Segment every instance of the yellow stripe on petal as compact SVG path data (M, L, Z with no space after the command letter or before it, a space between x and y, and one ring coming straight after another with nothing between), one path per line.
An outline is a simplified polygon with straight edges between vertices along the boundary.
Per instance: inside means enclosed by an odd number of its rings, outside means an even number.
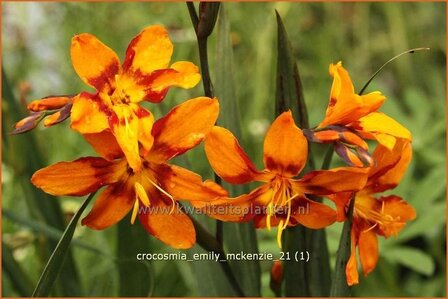
M83 134L95 133L99 133L109 128L109 122L107 116L102 109L100 109L101 104L94 96L87 93L82 93L74 98L72 107L71 112L71 128Z
M385 134L393 136L397 138L402 138L411 141L412 137L410 131L404 127L399 123L390 117L380 112L374 112L362 118L352 126L358 130L363 131L374 134ZM390 140L386 140L386 146L389 147L391 146ZM381 140L385 140L383 135L379 135Z

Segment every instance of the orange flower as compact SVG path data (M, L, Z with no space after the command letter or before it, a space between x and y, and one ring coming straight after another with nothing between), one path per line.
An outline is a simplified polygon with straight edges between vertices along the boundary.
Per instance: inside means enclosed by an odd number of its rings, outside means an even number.
M190 100L174 108L164 117L155 122L152 131L154 142L147 156L141 159L142 166L139 172L134 171L124 157L111 161L102 158L92 157L81 158L72 162L60 162L36 172L32 178L32 183L46 192L53 195L83 196L95 191L104 186L108 186L97 199L90 213L82 220L82 224L94 229L104 229L118 222L132 210L132 224L138 215L140 222L149 233L174 248L190 248L195 242L195 232L192 222L180 209L175 201L180 199L206 201L227 195L226 191L211 181L203 183L200 176L186 169L167 163L170 159L176 157L200 143L213 126L218 116L219 109L218 100L203 97ZM119 146L115 143L104 143L104 151L119 151Z
M73 67L81 79L88 85L96 89L96 94L83 92L73 97L73 107L71 107L71 127L84 135L94 148L103 146L95 140L104 138L111 139L107 134L113 134L132 168L137 171L141 166L141 161L139 155L139 148L145 154L150 150L153 140L150 133L153 122L153 116L149 111L139 105L142 100L157 103L163 100L169 87L174 86L185 88L193 88L200 80L200 75L196 66L189 62L181 61L169 65L173 50L173 46L165 29L160 26L149 26L133 39L127 49L124 62L120 67L120 60L114 51L105 45L94 36L86 33L72 37L71 56ZM53 123L58 120L53 117L48 123ZM33 103L38 106L44 100Z
M336 220L336 213L330 208L325 205L309 199L305 194L320 195L326 195L338 192L355 191L363 187L367 178L366 169L342 167L326 171L313 171L298 179L294 178L303 170L307 160L308 150L307 141L302 132L295 124L289 110L278 117L267 132L264 143L264 159L265 170L259 172L241 148L232 133L221 127L214 127L207 136L205 142L205 150L212 167L219 176L228 182L235 184L242 184L256 181L264 183L250 193L234 198L225 198L217 200L210 204L214 207L224 206L220 213L217 209L207 211L211 216L224 221L247 221L253 219L257 228L264 227L278 226L277 240L281 248L281 233L288 225L293 226L299 223L311 228L317 229L327 226Z
M325 143L335 143L335 150L345 161L351 165L361 167L365 164L372 165L373 162L368 153L368 148L367 143L362 139L372 139L377 141L390 150L392 150L397 139L403 139L411 141L411 133L404 127L393 119L383 113L377 111L386 99L381 93L377 91L364 95L359 95L355 93L353 84L347 71L342 66L342 62L335 64L331 64L329 68L330 75L334 78L330 94L330 100L324 120L313 130L305 130L305 134L310 141Z
M405 225L407 221L413 220L416 216L415 210L411 206L398 196L392 195L375 198L376 193L395 188L398 184L407 168L412 156L412 151L410 143L398 138L391 153L385 146L379 145L373 154L373 158L376 162L375 166L370 168L368 181L365 187L356 194L355 198L352 227L352 249L350 258L346 268L347 282L349 285L358 284L358 275L356 255L356 248L358 248L359 258L365 275L369 274L375 267L379 257L377 234L386 237L393 235L397 235ZM352 196L351 194L338 194L331 197L336 203L338 207L338 220L343 221L345 218L345 209L348 205Z

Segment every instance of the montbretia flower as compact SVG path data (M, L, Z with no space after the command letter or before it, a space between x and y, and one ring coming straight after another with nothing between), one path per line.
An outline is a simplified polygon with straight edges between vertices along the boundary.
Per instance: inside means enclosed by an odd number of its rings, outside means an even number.
M235 184L243 184L256 181L264 183L249 194L242 195L236 198L221 198L209 204L215 207L224 206L224 209L208 209L210 216L225 221L247 221L253 219L257 228L265 227L278 226L277 240L281 248L281 233L288 225L293 226L299 223L310 228L318 229L332 224L336 219L336 212L329 207L308 198L305 194L316 195L325 195L348 191L357 191L363 187L367 178L366 169L345 167L337 168L325 171L313 171L300 178L295 178L303 169L306 163L308 154L308 143L301 130L295 124L290 111L282 113L273 123L266 134L264 142L264 170L260 171L256 169L231 132L221 127L215 126L205 139L205 151L212 167L218 175L226 181ZM219 210L227 211L220 214Z
M140 148L144 154L150 150L153 140L151 133L151 128L153 124L153 115L147 110L138 104L143 101L157 103L163 100L170 86L176 86L186 88L193 88L200 80L200 75L197 67L190 62L180 61L168 66L173 52L173 46L164 27L156 25L147 27L130 42L122 66L116 53L92 35L85 33L73 37L71 47L71 57L73 66L78 75L86 84L95 89L95 93L84 92L72 97L66 97L66 101L72 102L71 111L71 128L83 134L87 141L94 147L102 148L103 141L112 139L111 134L116 138L130 165L137 172L141 166ZM60 120L55 118L52 122ZM41 102L37 100L36 105Z
M352 240L352 246L351 255L346 268L347 284L352 285L358 283L358 276L356 252L357 247L359 256L364 275L369 274L376 266L379 257L377 235L388 237L398 234L408 221L413 220L416 216L415 210L405 201L401 198L395 195L384 196L377 198L374 194L395 188L398 185L408 166L412 156L412 150L409 142L402 140L397 140L392 151L380 144L373 153L372 157L376 162L374 167L370 168L368 180L366 186L355 195L354 201L353 219L351 232ZM338 208L338 220L342 221L345 220L345 211L349 204L353 194L345 194L341 193L330 197L335 201Z
M154 141L146 157L140 157L142 166L139 171L134 171L122 153L120 158L111 161L97 157L86 157L70 162L60 162L37 171L32 178L32 183L52 195L84 196L97 190L103 186L108 186L96 200L91 212L82 220L82 224L94 229L104 229L118 222L132 210L131 222L134 222L137 217L148 232L167 244L175 248L190 248L195 242L195 230L189 217L182 212L176 202L178 199L208 201L218 197L226 196L227 192L214 182L208 181L203 183L200 176L186 169L167 163L170 159L176 157L200 143L213 126L218 116L219 109L218 100L203 97L190 100L173 108L166 116L156 121L152 129ZM104 143L102 151L120 152L119 145L111 139L111 143Z
M310 141L324 143L335 143L335 150L345 161L351 165L361 167L365 165L373 165L373 161L368 153L368 147L364 139L376 140L377 142L390 150L394 148L395 143L397 139L412 140L411 133L406 128L390 117L381 112L377 111L386 99L384 95L377 91L364 95L359 95L355 93L353 84L347 71L342 66L342 62L335 64L331 64L329 68L329 73L333 78L333 82L330 93L330 99L324 120L314 130L303 130Z

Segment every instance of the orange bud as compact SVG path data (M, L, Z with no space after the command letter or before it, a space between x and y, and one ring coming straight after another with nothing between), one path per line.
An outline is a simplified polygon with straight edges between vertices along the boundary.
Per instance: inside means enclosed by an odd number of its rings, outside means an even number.
M38 111L51 110L59 109L63 107L71 101L72 100L68 97L64 97L60 96L62 97L48 97L40 100L36 100L32 102L27 106L28 110L36 112Z
M49 126L55 125L55 124L59 123L59 120L61 116L61 112L59 111L45 118L44 122L44 126L48 127Z
M271 270L271 276L270 287L273 292L279 297L281 296L281 287L283 279L283 266L281 261L280 260L276 260L273 264Z
M348 131L344 132L341 132L342 138L347 143L358 146L365 150L368 150L368 146L366 142L360 137L356 134Z

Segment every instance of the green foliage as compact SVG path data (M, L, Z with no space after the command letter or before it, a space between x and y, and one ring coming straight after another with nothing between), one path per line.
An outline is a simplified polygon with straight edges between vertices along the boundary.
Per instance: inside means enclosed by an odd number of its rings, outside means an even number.
M231 129L260 169L264 134L274 115L273 104L276 93L276 57L277 27L274 9L281 15L290 40L293 58L299 64L304 96L308 109L310 126L314 126L323 118L332 82L327 72L328 64L341 60L349 71L358 91L380 65L396 54L413 47L430 47L431 51L405 56L388 66L369 86L368 91L381 90L388 98L381 110L409 128L413 135L413 161L402 183L387 194L396 194L407 200L417 210L417 218L406 226L396 238L380 239L380 260L376 269L352 289L355 296L446 296L446 230L446 147L445 76L446 48L445 3L224 3L226 24L219 17L215 30L209 38L209 63L216 94L222 98L220 124ZM83 32L93 33L118 53L122 60L129 41L145 26L157 23L167 26L174 44L173 61L189 60L199 64L196 40L185 3L149 3L145 2L105 3L6 2L2 4L2 57L8 81L2 75L2 144L3 152L2 179L2 208L13 214L3 216L3 260L2 296L25 296L36 283L67 222L80 205L79 199L49 197L32 186L28 180L33 172L50 163L95 154L78 134L70 131L67 124L45 129L40 127L25 135L12 137L7 134L13 122L23 117L26 102L49 95L74 94L82 90L91 90L82 83L71 66L69 51L71 36ZM134 254L136 250L146 252L162 252L171 250L152 237L143 238L137 237L126 243L135 248L119 249L122 254L115 258L120 235L117 227L100 232L78 227L74 235L71 253L62 272L63 278L56 281L54 295L116 296L130 294L164 296L234 296L221 268L214 263L165 261L148 263L137 263ZM257 296L260 284L255 273L261 272L261 296L272 296L269 286L270 262L231 264L249 295ZM247 249L257 237L259 251L278 252L273 231L256 231L248 227L251 237L240 239L245 233L230 230L223 238ZM162 105L147 104L158 118L173 105L204 93L200 84L192 90L172 89ZM187 154L190 164L206 178L213 178L200 146ZM327 234L331 265L335 265L336 253L341 233L341 224L328 227ZM133 268L147 283L136 290ZM323 146L312 148L317 162L323 159ZM19 87L21 82L29 83L33 89L27 92ZM133 225L127 239L141 228ZM239 189L232 192L239 194L249 189ZM190 253L203 250L196 246ZM232 239L231 234L239 234L238 238ZM333 166L340 162L335 157Z

